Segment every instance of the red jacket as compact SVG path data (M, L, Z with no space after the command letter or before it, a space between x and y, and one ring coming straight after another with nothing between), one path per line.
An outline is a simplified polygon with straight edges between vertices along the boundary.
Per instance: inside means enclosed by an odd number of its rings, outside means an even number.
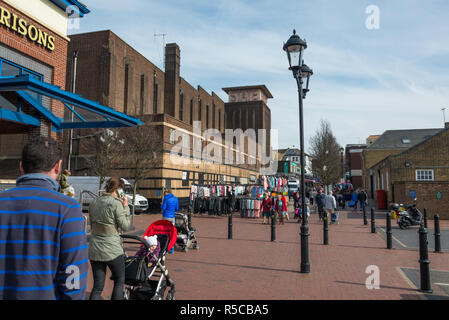
M262 211L265 212L269 212L271 211L272 203L271 198L268 197L266 198L262 201Z
M281 199L282 207L282 212L287 211L287 202L285 197L283 195ZM279 199L276 199L275 202L275 208L278 213L279 211Z

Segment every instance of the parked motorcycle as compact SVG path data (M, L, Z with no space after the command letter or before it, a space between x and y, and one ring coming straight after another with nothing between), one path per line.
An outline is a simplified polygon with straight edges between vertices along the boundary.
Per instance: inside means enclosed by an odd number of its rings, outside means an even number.
M406 211L403 204L393 203L391 203L390 206L390 211L392 219L399 220L402 214L402 213Z
M421 225L423 221L423 215L416 206L416 204L412 204L408 206L407 205L407 210L401 213L398 223L399 227L404 230L405 229L409 228L411 226Z

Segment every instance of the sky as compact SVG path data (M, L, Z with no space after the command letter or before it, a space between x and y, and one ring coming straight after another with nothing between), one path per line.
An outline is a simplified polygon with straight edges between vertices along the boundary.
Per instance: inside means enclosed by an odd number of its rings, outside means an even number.
M181 50L181 76L193 86L200 85L210 93L214 92L226 103L229 97L221 88L228 87L265 84L274 97L268 101L272 117L272 128L278 130L278 148L299 147L299 114L297 86L290 70L283 46L295 28L298 35L307 41L308 47L304 53L305 63L315 71L310 82L310 91L304 101L304 131L305 151L309 152L310 139L318 129L322 119L328 120L339 145L366 143L367 136L381 134L387 130L433 128L443 128L444 117L449 120L449 0L377 0L317 0L313 1L297 0L134 0L130 1L106 0L83 0L91 12L80 20L79 29L69 30L69 34L103 30L111 30L163 70L163 33L166 43L177 43ZM368 11L373 5L378 11ZM441 109L447 107L445 114Z

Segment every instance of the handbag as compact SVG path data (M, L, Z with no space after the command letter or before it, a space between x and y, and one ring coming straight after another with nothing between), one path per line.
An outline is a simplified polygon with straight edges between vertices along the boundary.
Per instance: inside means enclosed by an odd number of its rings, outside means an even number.
M125 260L125 283L133 286L142 285L147 279L149 274L149 270L145 256L139 256L135 257L127 257Z

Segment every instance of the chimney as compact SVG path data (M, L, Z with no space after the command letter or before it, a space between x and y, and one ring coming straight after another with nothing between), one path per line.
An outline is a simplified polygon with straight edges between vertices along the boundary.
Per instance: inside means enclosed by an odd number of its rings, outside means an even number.
M171 43L166 45L165 56L165 81L164 104L164 112L172 116L172 117L176 117L179 107L179 98L180 76L180 50L179 46L175 43Z

